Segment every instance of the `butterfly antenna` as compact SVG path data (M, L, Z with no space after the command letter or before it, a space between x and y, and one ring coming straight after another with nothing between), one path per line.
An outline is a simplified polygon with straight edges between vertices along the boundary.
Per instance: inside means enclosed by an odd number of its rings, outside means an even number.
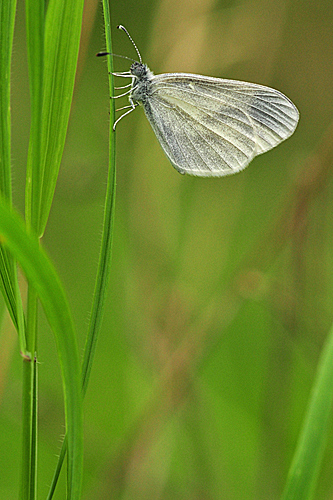
M133 45L136 51L139 58L140 63L142 63L142 60L141 55L134 41L127 30L123 25L118 25L117 28L125 32Z
M122 55L111 53L105 51L101 51L96 54L97 58L98 57L104 56L111 55L115 57L119 57L124 59L129 60L133 62L135 62L137 61L132 58Z

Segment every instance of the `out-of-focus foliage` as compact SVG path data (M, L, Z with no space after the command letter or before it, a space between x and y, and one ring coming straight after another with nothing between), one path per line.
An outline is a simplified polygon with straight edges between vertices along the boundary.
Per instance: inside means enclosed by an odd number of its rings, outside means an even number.
M150 2L124 1L111 4L113 25L124 24L136 41L144 60L155 73L185 71L256 82L277 88L290 97L300 110L301 119L294 136L277 148L255 159L244 172L227 178L203 179L180 176L167 161L140 108L117 125L118 173L116 227L108 304L85 404L85 472L84 499L217 499L231 500L276 499L281 495L307 402L320 350L333 319L333 189L331 177L333 170L333 70L332 9L329 0L315 3L269 0L211 2L190 0ZM44 242L66 285L83 347L97 264L107 167L108 142L108 93L106 64L94 54L103 48L101 6L93 0L86 2L79 65L68 140ZM0 340L0 468L9 472L0 477L0 498L16 499L20 442L20 359L15 335L5 315ZM56 462L63 411L60 376L52 337L42 316L40 339L40 463L39 496L44 499ZM15 203L22 211L29 125L29 104L23 6L18 6L13 58L12 105ZM332 440L327 449L316 498L322 500L333 498L331 475L333 446ZM135 58L135 51L124 34L114 30L114 52ZM118 71L128 70L129 61L115 59ZM55 498L65 498L61 483Z

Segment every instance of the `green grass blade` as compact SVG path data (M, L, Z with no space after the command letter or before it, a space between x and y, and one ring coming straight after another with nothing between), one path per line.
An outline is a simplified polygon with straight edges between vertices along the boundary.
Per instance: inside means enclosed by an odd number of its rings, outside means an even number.
M92 308L84 355L82 371L82 390L84 396L87 388L97 341L100 330L103 315L105 300L111 265L112 244L113 236L115 204L116 186L116 140L115 133L112 128L115 120L115 107L114 100L110 99L110 130L109 153L109 166L107 188L104 213L102 240L95 286ZM67 435L63 442L56 469L54 473L47 500L52 500L67 450ZM105 24L106 47L106 51L112 53L112 44L109 5L107 0L103 0L103 8ZM109 81L110 95L114 95L113 68L113 61L111 57L108 60Z
M93 360L96 343L100 330L111 266L112 243L113 237L116 187L116 136L113 130L113 124L115 120L115 100L110 98L110 119L109 142L109 166L107 188L104 213L102 240L97 273L89 326L86 343L82 370L83 382L83 395L86 391ZM105 25L106 47L107 52L112 53L112 44L109 5L107 0L103 0L103 8ZM109 87L110 91L110 95L114 95L113 66L113 60L111 56L108 56Z
M16 5L16 1L9 2L6 0L0 0L0 93L0 160L0 190L3 196L11 202L11 125L10 102L10 90L11 58Z
M52 499L55 492L56 487L61 471L63 463L64 460L67 452L67 435L65 435L65 437L63 441L56 468L53 476L51 485L49 490L48 495L46 500L50 500Z
M31 122L29 148L27 167L26 184L26 221L28 228L33 227L36 232L38 225L40 206L41 178L42 180L41 169L42 162L41 155L41 140L43 117L42 109L43 103L43 65L44 43L44 28L45 20L44 3L33 0L26 0L26 21L27 43L28 63L29 71L31 114Z
M45 229L53 197L66 137L73 92L80 38L82 20L83 0L50 0L46 16L44 54L43 96L42 153L42 171L40 181L40 215L38 235L42 235Z
M82 418L82 404L81 375L79 358L74 327L70 310L63 288L54 267L36 239L28 235L22 220L16 214L12 213L2 199L0 205L0 232L2 241L12 253L20 264L29 281L37 292L43 306L47 318L55 335L62 373L65 398L66 423L68 440L68 463L69 471L68 498L72 500L79 500L81 490L83 458Z
M308 407L292 463L289 472L284 492L282 496L282 500L308 500L313 498L323 456L329 432L332 414L333 396L333 327L332 327L320 358L318 366L317 373L310 398Z
M0 0L0 192L4 198L6 198L11 205L12 196L11 179L11 124L10 101L10 89L11 59L16 5L16 1ZM15 267L13 259L8 253L6 249L0 246L0 288L6 303L9 312L16 329L19 330L19 322L16 297L17 289L16 283L17 281ZM21 350L25 350L23 335L23 331L20 338Z

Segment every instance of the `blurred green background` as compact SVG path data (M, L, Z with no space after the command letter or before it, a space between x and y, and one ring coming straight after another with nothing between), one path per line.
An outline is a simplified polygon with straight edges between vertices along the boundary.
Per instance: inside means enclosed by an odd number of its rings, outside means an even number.
M114 53L135 57L135 52L125 34L115 29L118 23L126 25L148 65L155 73L184 71L259 83L277 88L290 97L300 110L301 120L294 136L277 148L255 159L246 171L228 178L204 179L178 175L166 158L140 108L117 125L117 194L113 262L106 313L85 404L85 474L83 499L275 500L281 495L311 388L321 347L333 320L332 204L333 130L333 11L329 0L319 2L267 0L232 1L174 0L125 1L111 3ZM80 56L70 126L54 203L43 242L56 265L68 293L83 350L98 259L107 171L109 104L106 63L94 55L105 47L101 3L86 0ZM21 420L21 361L16 335L4 313L0 345L0 471L0 499L18 499ZM64 432L63 396L54 339L41 312L39 343L40 464L39 499L46 497ZM12 93L14 195L16 205L23 213L25 173L30 117L23 1L18 4L13 54ZM332 499L333 439L328 443L316 499ZM129 62L115 58L116 70L127 71ZM60 484L55 499L65 499L64 484Z

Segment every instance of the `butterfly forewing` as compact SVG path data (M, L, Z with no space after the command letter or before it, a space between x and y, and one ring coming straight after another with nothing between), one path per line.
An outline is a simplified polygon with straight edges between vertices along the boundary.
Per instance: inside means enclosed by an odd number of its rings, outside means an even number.
M250 83L219 79L195 75L178 73L153 76L148 100L143 105L147 116L163 148L172 163L180 172L203 176L223 176L242 170L257 155L269 150L291 135L295 129L298 121L298 111L291 101L280 92L270 88Z

